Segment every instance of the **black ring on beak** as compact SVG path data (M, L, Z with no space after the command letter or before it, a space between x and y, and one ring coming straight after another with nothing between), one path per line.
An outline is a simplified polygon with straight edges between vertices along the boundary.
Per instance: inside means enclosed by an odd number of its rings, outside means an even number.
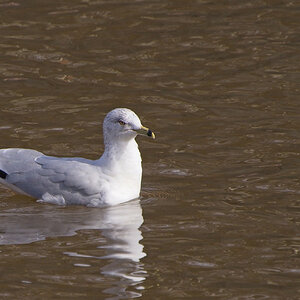
M152 137L152 131L149 129L147 132L147 136Z

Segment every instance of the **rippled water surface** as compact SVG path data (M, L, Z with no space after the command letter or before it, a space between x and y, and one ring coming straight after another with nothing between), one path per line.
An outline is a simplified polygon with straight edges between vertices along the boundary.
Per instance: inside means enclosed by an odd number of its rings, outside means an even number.
M157 135L155 142L138 137L143 159L143 184L141 199L111 208L62 207L41 204L22 196L18 196L2 187L0 191L0 298L23 299L124 299L140 297L144 299L299 299L300 295L300 183L299 178L300 168L299 74L300 70L299 1L246 1L112 0L10 1L2 0L0 6L0 148L13 147L33 148L52 155L98 158L102 151L102 121L106 113L114 107L132 108Z

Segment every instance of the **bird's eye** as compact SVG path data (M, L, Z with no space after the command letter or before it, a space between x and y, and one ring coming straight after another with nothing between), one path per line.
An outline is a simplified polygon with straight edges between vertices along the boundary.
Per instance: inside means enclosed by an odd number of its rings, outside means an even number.
M118 121L120 125L124 126L126 123L124 121L120 120Z

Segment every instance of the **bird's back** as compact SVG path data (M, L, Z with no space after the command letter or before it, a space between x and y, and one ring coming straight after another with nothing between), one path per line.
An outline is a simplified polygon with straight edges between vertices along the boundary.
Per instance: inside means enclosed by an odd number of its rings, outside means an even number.
M7 149L0 149L0 170L7 173L7 174L15 172L23 172L29 170L33 168L35 158L43 155L44 154L40 152L35 150L16 148L9 148Z
M99 192L103 189L103 177L101 173L101 168L94 166L93 161L82 158L62 158L47 156L40 152L34 150L26 149L11 148L9 149L0 149L0 182L15 191L21 193L40 199L47 197L48 200L58 200L54 198L59 196L61 204L73 203L74 204L84 204L83 201L89 201L93 198L100 198Z

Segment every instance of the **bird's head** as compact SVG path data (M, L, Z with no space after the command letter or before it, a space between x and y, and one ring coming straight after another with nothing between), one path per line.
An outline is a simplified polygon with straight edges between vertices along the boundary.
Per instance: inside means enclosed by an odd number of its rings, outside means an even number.
M125 108L116 108L108 113L105 118L103 124L104 138L107 142L108 139L121 140L127 141L134 138L138 135L142 135L152 137L154 140L155 136L154 133L148 128L143 126L139 118L132 110Z

